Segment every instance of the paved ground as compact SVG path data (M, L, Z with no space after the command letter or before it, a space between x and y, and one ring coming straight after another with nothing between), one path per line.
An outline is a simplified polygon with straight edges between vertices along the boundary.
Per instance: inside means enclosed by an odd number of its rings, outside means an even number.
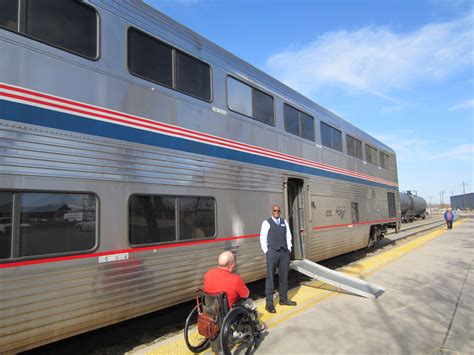
M456 222L453 230L440 229L379 254L356 262L338 270L383 286L387 290L377 301L339 292L320 282L310 282L290 291L290 297L299 303L297 307L287 307L277 306L277 315L268 314L263 309L264 303L258 302L261 319L268 324L269 330L255 354L311 354L320 353L335 354L474 354L474 279L472 267L474 256L474 218ZM181 333L151 346L136 349L133 354L160 354L187 353Z
M474 354L474 271L472 267L474 256L474 219L455 225L455 229L441 232L441 235L406 253L365 278L368 281L384 286L386 291L378 300L370 300L346 294L341 294L321 302L304 312L272 328L256 352L260 354L320 353L363 354L414 354L451 353Z

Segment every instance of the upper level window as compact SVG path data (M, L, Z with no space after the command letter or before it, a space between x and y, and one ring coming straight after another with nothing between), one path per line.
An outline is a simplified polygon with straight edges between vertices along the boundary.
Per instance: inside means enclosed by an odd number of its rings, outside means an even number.
M210 69L209 65L186 54L176 50L176 89L207 101L210 101L211 97Z
M136 75L160 84L171 87L173 86L172 61L172 47L157 40L134 29L128 30L128 66L131 72Z
M381 151L380 152L380 165L382 168L389 169L389 159L390 159L389 155L386 154Z
M98 53L97 48L98 18L95 10L79 1L71 0L24 0L24 6L19 7L19 0L2 0L0 3L0 26L7 28L48 44L74 53L92 59L96 59Z
M314 118L292 107L287 104L284 104L284 114L285 130L290 133L294 134L306 139L314 141Z
M216 232L215 225L215 200L210 197L189 197L146 195L133 195L129 201L129 240L132 245L150 244L179 241L179 240L204 239L214 237Z
M131 73L142 78L180 91L187 94L206 101L211 101L211 76L210 67L208 64L180 51L165 43L153 37L131 27L128 31L128 67Z
M321 122L321 139L322 145L326 146L331 148L342 152L342 135L341 131L323 122Z
M4 27L14 31L18 31L18 0L2 0L0 3L0 27Z
M264 123L272 125L274 124L274 110L273 97L257 89L231 77L227 77L227 97L229 109L247 116Z
M347 154L362 160L363 159L362 150L362 142L359 140L348 135L346 135Z
M96 231L97 211L97 205L96 196L89 194L29 192L0 192L0 259L5 259L36 256L41 256L93 250L97 243ZM13 208L14 203L18 204L19 208Z
M367 162L377 165L377 149L367 144L365 144L365 148L366 158Z

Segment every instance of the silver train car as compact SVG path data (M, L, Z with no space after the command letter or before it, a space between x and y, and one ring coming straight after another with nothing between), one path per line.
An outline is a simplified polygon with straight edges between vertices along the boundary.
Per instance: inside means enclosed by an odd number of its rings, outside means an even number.
M265 261L258 240L261 221L269 216L272 203L281 205L293 231L293 258L318 261L375 244L387 228L399 226L400 216L396 158L395 151L312 101L140 1L6 0L0 1L0 225L0 354L21 351L190 300L205 271L215 265L217 255L224 250L234 250L239 260L237 271L247 282L265 277Z

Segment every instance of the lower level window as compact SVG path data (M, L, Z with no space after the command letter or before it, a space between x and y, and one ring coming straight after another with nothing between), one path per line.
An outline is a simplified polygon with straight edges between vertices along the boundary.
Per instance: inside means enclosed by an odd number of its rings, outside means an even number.
M43 256L93 250L97 243L96 229L97 213L97 200L95 195L89 194L62 193L26 192L0 192L0 252L0 259L13 259L22 257Z
M10 258L11 254L11 244L12 240L11 235L12 228L13 208L13 193L9 192L0 192L0 260Z
M168 242L175 242L181 240L190 240L211 238L215 236L216 231L215 224L215 200L210 197L156 196L158 195L133 195L129 201L129 240L132 245L152 244Z

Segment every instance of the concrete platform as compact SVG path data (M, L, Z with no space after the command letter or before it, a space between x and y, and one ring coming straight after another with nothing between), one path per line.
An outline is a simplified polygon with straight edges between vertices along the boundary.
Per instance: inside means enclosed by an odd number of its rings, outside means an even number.
M376 300L370 300L350 295L344 294L326 300L270 330L268 334L256 352L260 354L318 353L363 354L388 354L451 353L474 354L474 271L472 267L474 256L474 220L471 219L462 223L457 223L453 230L445 231L425 244L415 248L364 278L386 288L386 293Z
M298 302L298 307L277 306L277 314L268 314L263 309L263 300L257 303L262 321L267 323L269 330L255 353L260 354L312 354L316 353L359 354L428 354L445 353L474 354L474 279L472 267L474 256L474 219L464 219L455 223L453 231L442 228L380 254L359 261L339 270L385 287L386 291L377 301L339 292L321 282L310 282L290 291L290 298ZM181 333L147 347L142 347L129 353L138 354L162 354L187 353Z

